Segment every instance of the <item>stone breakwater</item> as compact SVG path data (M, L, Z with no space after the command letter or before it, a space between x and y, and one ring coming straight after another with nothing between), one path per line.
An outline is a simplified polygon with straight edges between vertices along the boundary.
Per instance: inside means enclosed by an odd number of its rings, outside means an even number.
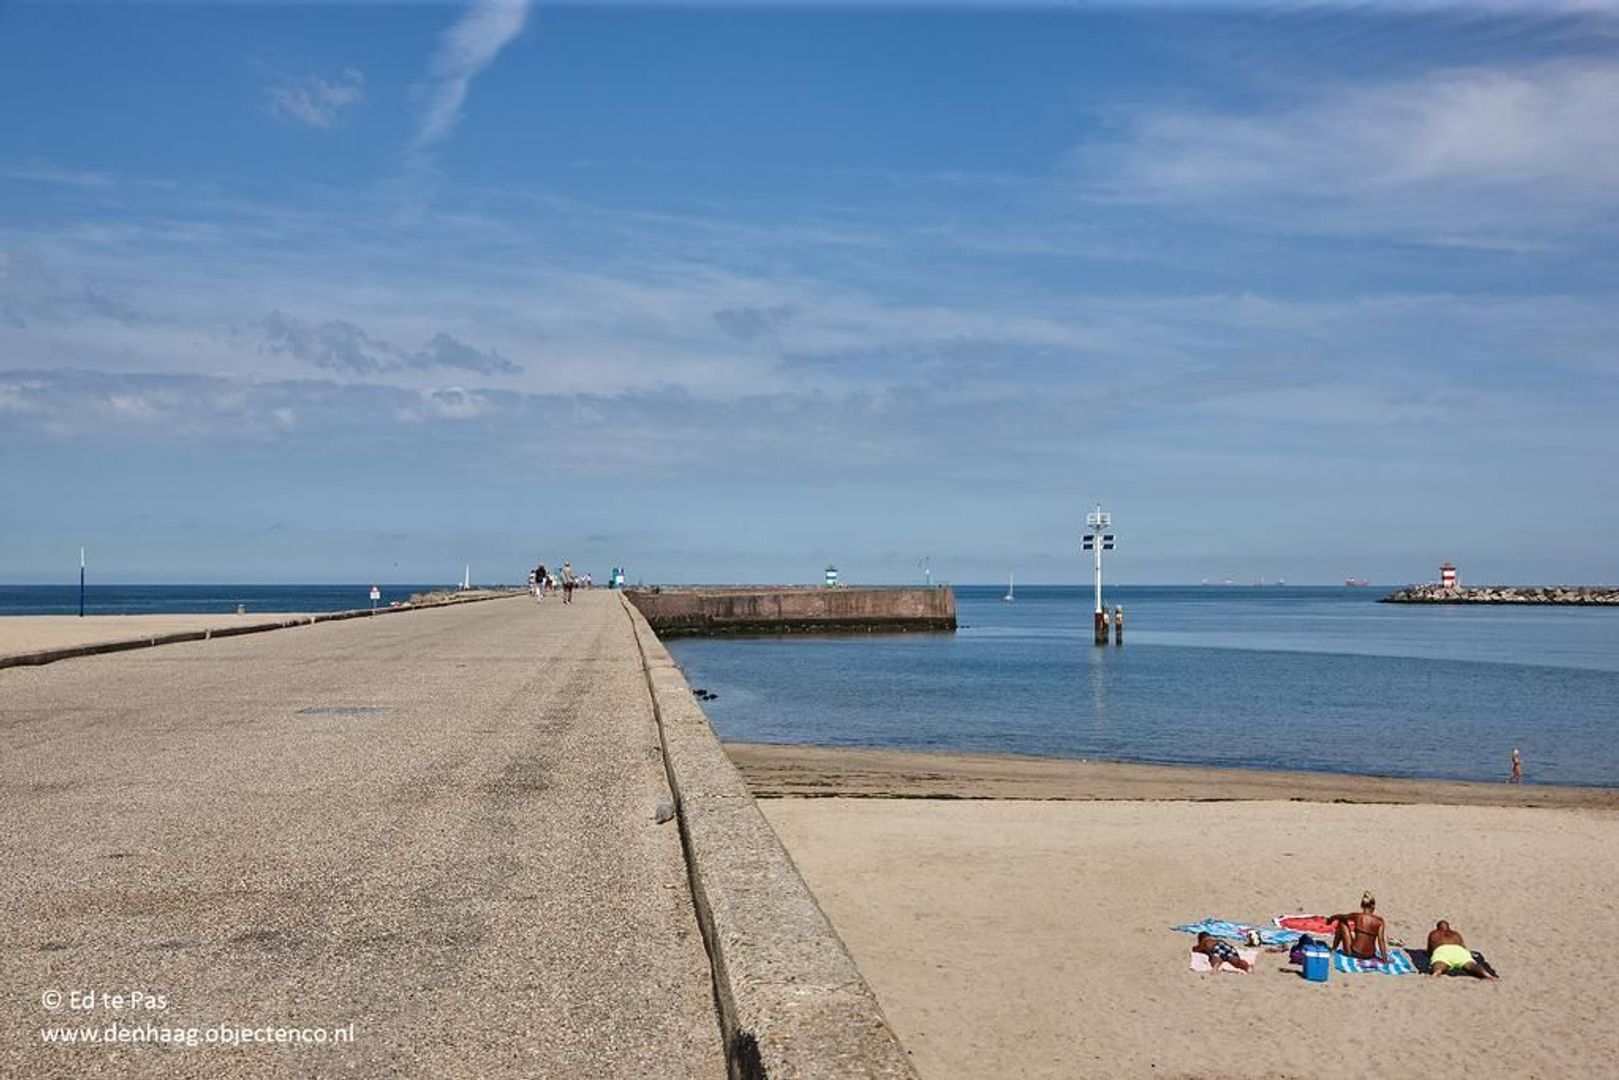
M1619 605L1619 587L1555 586L1532 587L1510 586L1465 586L1448 588L1437 584L1423 584L1403 588L1381 599L1382 603L1461 604Z

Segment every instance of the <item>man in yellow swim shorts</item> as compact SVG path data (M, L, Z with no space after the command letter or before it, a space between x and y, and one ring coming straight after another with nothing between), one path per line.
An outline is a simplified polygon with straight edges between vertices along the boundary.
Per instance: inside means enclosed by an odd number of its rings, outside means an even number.
M1447 921L1440 920L1428 936L1427 945L1431 967L1430 974L1436 976L1443 975L1452 970L1458 970L1481 979L1492 979L1498 977L1481 967L1467 948L1461 935L1452 929Z

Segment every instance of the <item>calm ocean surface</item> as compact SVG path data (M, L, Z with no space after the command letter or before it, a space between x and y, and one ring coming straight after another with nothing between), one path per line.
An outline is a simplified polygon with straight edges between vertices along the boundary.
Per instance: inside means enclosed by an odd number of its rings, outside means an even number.
M732 740L1018 753L1099 759L1479 780L1504 779L1513 745L1521 748L1530 782L1619 787L1619 609L1401 606L1375 603L1388 589L1241 587L1122 587L1108 590L1107 602L1126 609L1126 644L1101 648L1092 643L1090 587L1019 587L1014 603L1002 603L1003 586L956 588L961 629L955 634L672 640L668 647L692 683L720 695L703 706L722 736Z
M86 591L86 615L197 613L234 613L241 603L250 614L281 612L325 612L369 607L369 583L330 585L88 585ZM0 585L0 615L57 615L78 613L78 585ZM381 607L394 600L404 601L412 594L454 585L380 584Z

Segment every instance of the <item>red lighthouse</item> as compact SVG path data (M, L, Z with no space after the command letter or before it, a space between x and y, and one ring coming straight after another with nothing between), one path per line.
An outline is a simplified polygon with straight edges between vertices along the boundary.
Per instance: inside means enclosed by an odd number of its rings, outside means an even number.
M1456 589L1458 584L1456 567L1449 563L1443 563L1440 568L1440 587L1446 589Z

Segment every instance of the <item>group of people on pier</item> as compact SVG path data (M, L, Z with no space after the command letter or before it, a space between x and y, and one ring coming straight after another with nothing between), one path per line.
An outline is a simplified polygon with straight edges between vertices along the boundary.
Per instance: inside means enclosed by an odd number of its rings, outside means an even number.
M541 600L546 596L560 593L563 603L571 605L575 587L589 588L593 585L590 573L579 574L575 572L570 562L564 561L560 569L554 573L550 572L545 564L539 564L529 575L529 590L536 600Z

